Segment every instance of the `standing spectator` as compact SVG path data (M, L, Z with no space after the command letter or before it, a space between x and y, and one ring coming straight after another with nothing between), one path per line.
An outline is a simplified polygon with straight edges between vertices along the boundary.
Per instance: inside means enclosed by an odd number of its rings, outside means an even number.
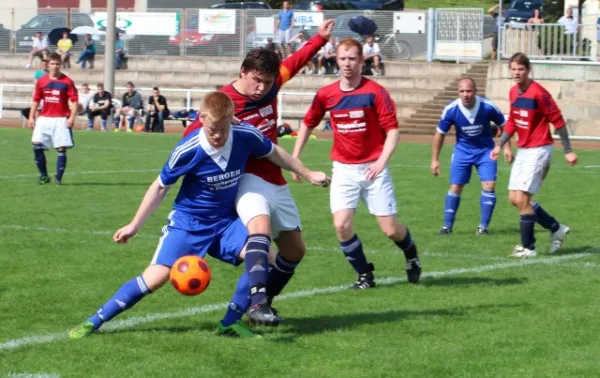
M127 116L128 124L127 132L133 132L133 128L135 120L138 116L140 116L143 109L143 101L141 96L138 92L134 90L134 85L132 82L128 82L126 86L127 86L127 92L123 95L121 108L117 109L115 113L115 127L114 132L119 132L119 128L121 119L120 116L125 115Z
M62 62L63 67L70 67L70 60L71 50L73 46L73 43L69 36L69 32L66 31L62 33L62 37L57 43L57 53L61 56Z
M534 16L532 17L528 20L528 24L542 24L544 23L544 19L541 16L540 10L538 9L534 9Z
M40 68L34 72L34 83L41 77L47 74L48 74L48 60L46 59L42 59L42 60L40 63Z
M116 53L115 68L117 69L121 69L122 62L126 54L124 42L123 40L119 39L119 35L117 32L115 40L115 55Z
M566 38L564 38L564 48L566 54L575 54L575 50L577 45L576 41L576 37L578 30L578 20L573 16L573 12L572 8L568 8L565 15L560 18L557 23L564 26L564 34Z
M77 64L81 63L81 68L84 69L86 68L86 62L90 61L89 69L93 68L91 62L94 57L96 53L96 46L90 34L86 34L84 37L84 43L82 47L84 49L75 63Z
M89 107L89 105L91 101L95 95L95 93L91 92L88 84L85 82L82 86L81 92L79 92L79 98L78 115L86 115L88 111Z
M93 131L94 119L98 114L101 118L101 129L104 133L106 130L107 119L110 113L112 106L112 97L110 93L104 90L104 85L101 83L97 83L97 93L93 97L91 103L89 104L88 117L88 130Z
M337 76L339 71L337 65L336 58L337 58L335 38L331 36L329 40L324 47L325 51L324 61L324 65L326 69L326 73L330 72Z
M289 2L286 0L283 1L282 9L279 13L279 17L276 23L277 35L280 42L281 50L281 55L285 58L291 54L291 46L290 44L292 37L291 35L294 24L294 12L290 9Z
M363 55L366 67L369 68L374 65L373 75L378 77L380 74L381 51L378 44L374 42L373 36L369 36L366 38L366 42L363 48Z
M499 40L499 32L500 28L504 23L505 19L504 12L501 16L496 10L500 7L498 3L490 8L487 12L489 15L493 17L494 21L494 29L492 41L492 50L491 59L496 61L497 57L497 53Z
M145 129L146 132L164 132L164 119L169 116L170 112L167 105L167 101L165 97L161 95L158 87L154 87L152 92L152 96L148 99L148 113L146 114ZM150 127L152 122L152 129Z
M38 31L35 35L33 42L32 49L30 53L30 58L29 62L26 66L26 68L30 68L32 64L34 57L38 57L41 59L47 60L49 51L48 48L48 43L47 39L43 35L43 33Z

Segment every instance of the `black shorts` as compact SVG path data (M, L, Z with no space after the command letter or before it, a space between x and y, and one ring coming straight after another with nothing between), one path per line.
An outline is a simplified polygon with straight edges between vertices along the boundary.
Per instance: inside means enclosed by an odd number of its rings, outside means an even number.
M493 34L492 43L492 49L495 51L499 50L498 49L498 33L494 33L496 34Z

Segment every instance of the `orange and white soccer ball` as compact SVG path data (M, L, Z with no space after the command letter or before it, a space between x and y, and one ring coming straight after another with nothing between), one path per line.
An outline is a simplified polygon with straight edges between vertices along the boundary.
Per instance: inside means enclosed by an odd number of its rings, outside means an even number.
M184 295L191 296L197 295L205 291L211 280L211 272L209 267L205 260L197 256L192 255L182 257L175 262L170 271L170 280L175 289Z

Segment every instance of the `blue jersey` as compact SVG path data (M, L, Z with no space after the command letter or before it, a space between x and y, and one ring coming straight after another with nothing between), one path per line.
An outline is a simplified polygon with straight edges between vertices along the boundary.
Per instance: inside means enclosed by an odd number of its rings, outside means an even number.
M216 149L210 146L203 128L195 130L181 140L172 152L159 177L160 183L163 187L174 185L183 175L183 181L173 206L175 213L181 212L194 216L195 220L212 222L227 218L236 218L235 199L240 181L249 157L264 157L270 154L274 148L273 143L257 129L247 125L235 125L231 127L227 141L223 147ZM191 224L187 226L192 229L195 227Z
M453 124L456 130L456 149L466 151L494 148L494 142L490 123L492 122L501 128L505 122L505 118L501 111L489 100L480 96L476 96L475 106L471 109L466 109L459 98L445 107L438 125L437 131L443 134L447 134Z

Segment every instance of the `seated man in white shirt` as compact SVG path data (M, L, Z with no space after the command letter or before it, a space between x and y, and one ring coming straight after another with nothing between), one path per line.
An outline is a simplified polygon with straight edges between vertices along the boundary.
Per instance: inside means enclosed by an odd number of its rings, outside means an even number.
M79 92L78 103L78 115L85 115L87 114L89 105L91 101L95 94L95 93L90 91L89 85L86 83L84 83L81 88L81 91Z
M337 60L336 45L335 38L331 37L324 47L325 51L324 66L325 64L326 71L337 75L339 71L337 65Z
M374 66L374 70L373 75L378 77L380 74L381 52L380 48L378 44L374 42L374 37L370 36L366 38L366 42L363 48L363 55L366 68L367 67Z
M30 68L32 64L34 57L39 57L43 60L48 60L48 52L49 52L47 39L43 35L43 33L38 31L33 39L32 45L32 49L30 53L30 58L29 62L25 68Z

